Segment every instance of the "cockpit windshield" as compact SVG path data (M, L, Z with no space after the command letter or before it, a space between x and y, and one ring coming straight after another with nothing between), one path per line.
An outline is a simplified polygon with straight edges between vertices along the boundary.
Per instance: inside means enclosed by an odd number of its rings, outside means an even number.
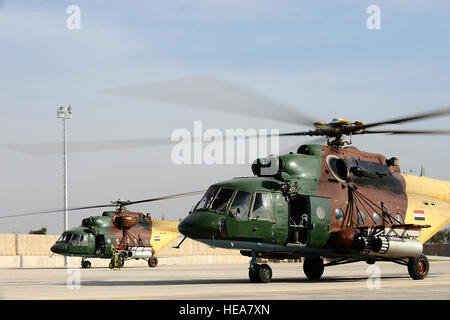
M213 186L211 186L207 191L203 197L197 205L196 204L195 210L204 209L208 209L217 192L219 189L219 187Z
M80 235L76 234L74 234L70 241L70 245L77 246L78 244L79 238L80 240Z
M226 211L227 208L232 196L234 192L234 189L226 188L221 188L213 202L210 208L211 210L222 211Z
M72 237L73 235L72 233L64 232L57 241L58 242L63 242L68 243Z

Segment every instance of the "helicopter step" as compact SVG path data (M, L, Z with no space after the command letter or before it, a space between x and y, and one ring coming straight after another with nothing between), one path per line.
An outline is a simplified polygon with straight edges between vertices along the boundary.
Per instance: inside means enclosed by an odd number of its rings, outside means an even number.
M294 242L292 243L287 243L286 246L291 247L305 247L305 244L298 242Z

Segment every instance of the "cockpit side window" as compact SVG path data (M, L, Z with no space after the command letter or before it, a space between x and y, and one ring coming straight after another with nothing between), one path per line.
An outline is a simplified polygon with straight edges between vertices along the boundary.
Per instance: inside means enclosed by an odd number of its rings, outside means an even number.
M221 188L213 202L210 208L212 210L220 211L224 212L227 208L232 196L234 192L234 189L228 188Z
M70 245L76 245L74 246L78 245L79 239L80 239L80 235L76 234L74 234L70 241Z
M251 219L262 220L273 220L273 212L271 200L271 194L266 192L256 192L253 204L251 215L250 214Z
M196 204L195 210L204 209L208 209L213 200L216 195L218 190L219 190L219 187L213 186L211 186L207 191L203 197L197 205Z
M79 245L82 246L88 246L88 234L84 234L82 235L81 236L81 237Z
M57 241L58 242L63 242L65 237L66 237L66 232L64 232L64 234L63 232Z
M250 203L251 195L249 192L239 191L237 191L232 204L229 211L230 216L235 217L238 219L248 219L248 211Z
M73 234L68 232L64 232L60 237L57 242L61 242L68 243L70 240Z

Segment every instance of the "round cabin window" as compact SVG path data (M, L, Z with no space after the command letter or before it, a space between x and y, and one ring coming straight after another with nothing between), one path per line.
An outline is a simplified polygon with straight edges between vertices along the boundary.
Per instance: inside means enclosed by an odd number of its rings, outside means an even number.
M366 216L364 212L363 211L359 211L358 215L358 219L357 220L359 224L365 224L366 218Z
M337 208L336 210L335 208L335 217L337 221L342 221L344 217L344 212L341 208Z
M380 224L382 220L380 215L376 213L373 213L373 217L374 221L378 224Z
M326 212L325 210L322 206L318 206L316 210L316 214L319 219L323 220L326 216Z

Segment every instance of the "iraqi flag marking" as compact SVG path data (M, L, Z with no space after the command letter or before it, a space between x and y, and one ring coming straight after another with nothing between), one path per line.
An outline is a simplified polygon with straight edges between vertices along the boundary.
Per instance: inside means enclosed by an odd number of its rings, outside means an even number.
M423 210L414 210L414 219L416 220L420 220L424 221L425 219L425 215Z
M154 240L156 241L160 241L160 236L154 236Z

